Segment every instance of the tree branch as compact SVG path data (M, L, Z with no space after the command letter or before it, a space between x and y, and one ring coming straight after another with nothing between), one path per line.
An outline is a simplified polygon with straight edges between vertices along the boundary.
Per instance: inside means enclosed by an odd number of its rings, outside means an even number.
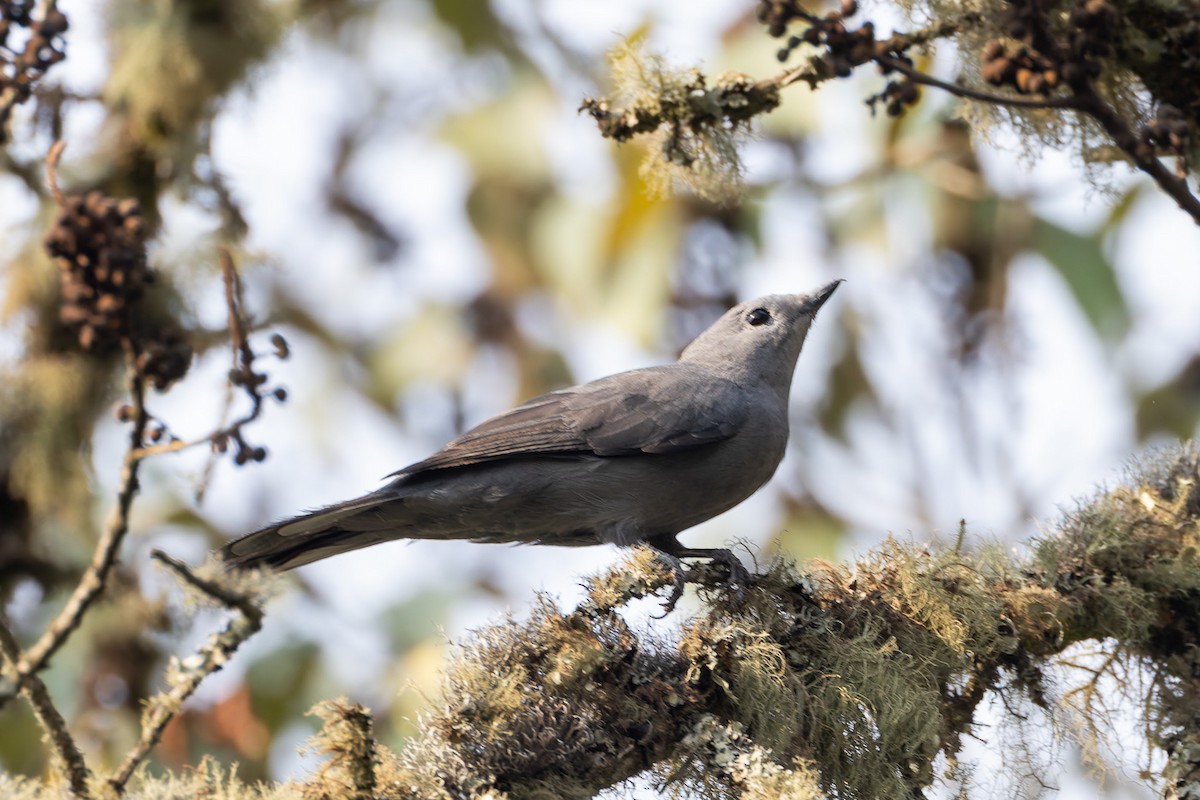
M249 345L240 278L231 254L226 248L220 248L219 255L227 307L228 331L232 360L229 375L229 387L240 387L250 400L250 410L233 422L225 424L224 420L218 429L202 437L191 440L173 439L159 444L140 447L131 453L134 458L141 459L163 454L177 452L206 444L222 451L232 439L238 451L235 459L239 464L249 460L261 460L266 450L248 447L242 436L242 429L260 416L267 398L272 396L281 402L286 398L286 392L280 387L269 393L263 391L268 376L255 370L256 355ZM287 357L286 342L277 334L273 337L277 355L281 359ZM223 418L227 415L229 399L227 399ZM211 468L211 460L206 468L206 477Z
M879 54L872 59L882 66L900 73L917 83L946 91L956 96L990 104L1029 109L1062 109L1083 110L1083 103L1075 96L1033 97L1021 97L1002 95L978 90L965 86L944 81L924 73L899 59Z
M173 658L167 670L166 688L147 701L143 715L139 740L126 756L121 765L107 781L117 794L123 793L130 778L160 739L165 728L178 713L182 705L208 676L220 670L242 643L259 631L262 625L263 611L257 600L215 580L203 578L193 572L183 563L156 549L151 556L168 568L185 584L199 591L206 597L235 613L222 631L212 636L195 655L185 660Z
M1079 102L1078 110L1091 116L1108 134L1119 149L1124 152L1137 168L1149 175L1167 195L1174 199L1181 209L1192 217L1200 225L1200 199L1190 191L1186 180L1172 172L1157 158L1144 156L1139 152L1137 136L1125 120L1089 85L1085 90L1076 92L1075 99Z
M880 65L900 73L917 83L946 91L956 96L990 104L1029 109L1055 109L1072 110L1089 116L1099 124L1134 165L1152 178L1162 191L1175 200L1181 209L1200 224L1200 198L1191 192L1186 181L1172 172L1159 159L1142 155L1139 151L1137 136L1123 118L1089 84L1070 95L1034 98L1008 96L985 92L940 80L924 73L896 58L880 55L873 59Z
M27 676L21 690L29 702L39 723L46 732L53 748L63 765L71 791L76 797L85 800L91 797L89 784L91 775L82 754L70 733L64 719L55 706L43 681L35 674ZM9 664L16 665L21 657L19 644L5 622L0 617L0 653Z
M15 54L6 66L5 75L0 78L0 145L7 144L7 136L4 130L16 106L26 101L32 93L36 81L41 78L48 68L64 58L63 49L53 47L53 42L66 27L66 19L57 8L57 0L42 0L36 18L29 23L30 38L23 52Z
M122 337L122 344L125 353L126 381L134 410L129 438L129 446L122 468L116 503L105 524L90 563L68 601L43 634L13 665L12 686L6 691L0 689L0 708L27 684L31 676L41 670L80 624L85 613L102 593L129 526L129 512L139 488L138 473L141 460L135 455L141 447L150 418L145 406L145 383L137 367L137 347L129 337Z

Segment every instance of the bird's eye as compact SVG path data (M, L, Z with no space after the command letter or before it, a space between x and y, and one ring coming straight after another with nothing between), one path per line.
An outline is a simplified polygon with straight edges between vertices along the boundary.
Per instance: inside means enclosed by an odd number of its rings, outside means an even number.
M770 313L766 308L756 308L749 312L746 318L750 325L755 326L759 326L770 323L773 320Z

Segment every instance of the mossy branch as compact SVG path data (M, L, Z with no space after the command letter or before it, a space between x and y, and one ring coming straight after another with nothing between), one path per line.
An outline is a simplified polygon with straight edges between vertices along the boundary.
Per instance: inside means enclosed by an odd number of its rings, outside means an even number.
M934 783L938 756L955 757L973 726L977 707L989 692L1016 693L1056 714L1044 674L1081 641L1111 654L1100 670L1154 665L1143 697L1148 739L1169 755L1164 780L1183 788L1200 773L1191 745L1200 736L1192 712L1200 695L1200 561L1200 454L1190 446L1146 465L1127 483L1066 515L1056 533L1032 544L1023 559L1001 551L974 554L887 542L852 566L778 564L754 582L742 607L719 591L674 644L634 630L617 611L629 600L670 585L670 576L649 550L637 550L624 564L591 582L589 599L569 613L543 599L528 621L513 621L479 631L449 667L444 708L426 720L420 738L395 761L394 777L379 781L388 797L586 797L648 770L662 781L687 782L703 796L772 796L768 788L786 785L798 797L916 797ZM1087 700L1073 710L1098 717L1108 710Z
M371 800L376 797L380 749L372 735L373 722L368 710L358 704L351 704L344 696L334 700L322 702L307 713L321 718L324 723L322 730L305 748L330 757L313 777L301 787L302 800L323 800L330 797L337 797L346 800Z
M886 542L852 565L778 563L753 581L741 606L714 579L706 589L706 611L671 640L631 626L620 613L630 601L673 588L671 571L649 549L634 550L627 562L589 581L586 601L567 613L543 598L526 621L513 620L478 631L448 666L443 707L425 719L419 737L399 756L374 740L367 711L340 701L317 709L327 723L313 745L332 759L306 783L253 788L209 767L190 779L190 787L221 787L219 796L446 798L586 798L638 774L703 797L823 798L921 797L940 777L939 758L953 763L966 736L975 734L976 711L989 694L1002 698L1019 725L1026 724L1018 697L1067 724L1060 702L1068 704L1087 735L1096 736L1110 726L1115 690L1144 710L1146 739L1168 756L1160 774L1164 797L1188 797L1200 779L1198 704L1200 684L1200 450L1191 445L1156 456L1132 471L1127 481L1065 515L1054 533L1029 543L1023 555ZM1045 676L1056 667L1077 670L1079 685L1056 698ZM130 770L131 786L179 781ZM236 607L243 595L203 585L204 592ZM1083 644L1095 658L1080 657Z

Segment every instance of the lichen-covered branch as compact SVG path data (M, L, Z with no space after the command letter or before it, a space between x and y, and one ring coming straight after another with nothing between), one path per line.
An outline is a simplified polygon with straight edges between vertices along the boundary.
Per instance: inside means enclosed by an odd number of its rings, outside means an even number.
M55 753L61 762L71 790L75 797L85 800L91 796L90 787L91 773L61 714L50 698L47 687L35 673L26 677L21 690L28 700L39 723L46 732ZM20 647L4 620L0 617L0 657L11 665L17 664L20 658Z
M1057 142L1068 125L1087 132L1089 150L1120 152L1200 224L1200 199L1187 184L1200 125L1200 79L1193 56L1195 31L1200 29L1200 14L1192 9L1163 9L1133 1L1120 7L1108 0L1011 0L1000 10L938 6L924 15L940 21L915 30L877 39L873 21L850 22L860 12L856 0L843 0L840 8L820 15L799 0L759 0L758 17L770 35L783 41L778 60L787 62L797 50L805 53L799 64L774 77L757 81L742 75L719 76L711 83L698 71L671 71L660 60L626 46L615 51L613 69L617 100L586 98L580 108L592 114L602 135L622 143L638 135L652 135L657 145L647 157L647 173L661 172L710 198L725 201L736 199L740 169L735 144L755 116L773 111L781 102L780 89L802 81L814 89L830 79L847 77L862 66L876 65L884 76L900 76L867 100L873 111L879 103L894 117L919 100L918 86L937 88L977 104L1008 109L1014 114L1040 115L1026 126L1029 138ZM955 41L962 69L972 80L943 81L916 68L913 53L940 40ZM924 4L906 1L905 8L914 13ZM1004 91L987 91L981 81ZM1175 159L1172 171L1163 159Z
M128 399L117 415L130 426L115 504L98 538L90 562L64 606L33 645L23 652L6 628L1 632L4 659L0 661L0 707L21 692L29 699L65 767L72 791L81 796L87 793L88 770L38 675L81 625L89 609L103 595L129 527L130 510L140 488L138 478L141 461L157 452L146 445L169 435L165 424L153 416L146 404L150 388L164 391L189 371L192 349L182 335L155 329L141 317L139 301L151 279L145 251L145 229L137 201L115 199L95 190L84 195L65 194L58 185L56 167L62 152L62 143L54 145L47 159L48 183L60 213L44 242L58 269L61 289L60 320L75 332L75 342L82 351L100 354L116 346L123 355ZM237 647L261 627L262 611L255 599L223 584L221 580L201 578L165 555L159 558L188 584L236 613L229 623L189 660L172 662L165 690L150 700L143 717L142 736L108 783L108 789L120 793L161 736L163 729L206 676L220 669ZM248 342L240 286L231 256L221 253L234 361L229 384L242 387L251 398L252 410L207 438L222 453L231 439L236 445L235 463L263 460L266 450L247 446L241 428L258 417L267 397L285 398L282 387L269 393L263 387L268 377L254 368L255 355ZM286 342L276 336L276 354L286 357Z
M369 712L362 705L350 703L345 697L322 702L307 713L321 717L324 723L322 730L305 749L330 757L305 784L302 791L303 800L322 800L329 797L336 797L348 800L371 800L377 796L378 776L381 749L374 739L372 733L373 722Z
M585 98L579 109L592 116L604 137L623 143L639 134L652 132L663 125L686 127L696 130L711 126L739 123L775 109L780 103L779 82L774 80L753 82L740 75L723 77L710 87L705 76L698 72L691 72L679 90L657 100L653 105L635 105L622 109L614 109L606 99Z
M592 116L604 136L621 142L646 133L654 137L656 157L647 160L644 175L664 192L671 180L683 180L699 193L719 202L732 199L740 186L741 167L737 149L738 140L748 132L750 120L777 107L780 101L779 85L773 81L756 82L742 74L723 75L711 82L697 70L677 71L669 69L661 58L648 56L629 45L614 54L613 63L625 102L622 108L605 99L586 98L579 108ZM655 164L665 165L662 171L653 169Z
M937 778L938 756L956 757L986 694L1017 695L1056 714L1043 675L1083 641L1110 654L1094 671L1155 665L1142 697L1147 737L1169 755L1169 779L1182 786L1194 773L1196 682L1190 670L1200 636L1200 452L1190 446L1146 465L1127 483L1066 516L1055 534L1032 544L1024 559L1004 552L971 553L888 542L853 566L779 564L755 581L743 606L716 589L703 616L685 625L678 642L668 643L632 629L618 612L627 600L670 585L670 576L649 551L637 551L624 565L591 581L589 600L569 613L544 600L528 620L480 630L448 668L445 702L382 785L388 797L586 797L642 772L690 785L706 797L763 785L788 785L801 797L830 793L849 798L920 796ZM1073 711L1098 718L1109 710L1085 699Z
M214 635L193 655L185 659L172 658L167 668L165 679L166 687L147 701L141 723L141 734L137 742L107 782L111 788L119 794L123 792L131 777L160 739L166 726L179 712L183 704L208 676L220 670L242 644L261 629L263 613L259 599L248 595L219 579L199 577L181 562L159 551L154 551L153 557L168 568L186 585L234 613L223 629Z

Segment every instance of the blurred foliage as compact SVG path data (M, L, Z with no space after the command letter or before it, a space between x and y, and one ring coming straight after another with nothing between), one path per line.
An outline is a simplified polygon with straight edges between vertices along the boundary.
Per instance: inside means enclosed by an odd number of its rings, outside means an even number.
M59 89L50 69L29 106L14 114L3 169L33 210L4 232L2 335L13 342L0 366L0 589L19 635L31 639L87 561L115 469L106 414L121 393L115 358L81 353L60 318L55 270L40 244L54 205L41 177L41 160L53 138L71 132L61 180L71 192L95 188L140 201L151 237L183 237L187 259L154 258L153 315L188 332L198 355L195 377L159 401L183 422L224 402L203 379L225 369L223 322L202 311L221 293L213 243L226 243L258 263L247 278L259 318L304 334L308 375L287 438L340 439L346 408L372 407L412 439L453 433L477 414L573 381L600 359L582 354L605 336L666 359L774 265L798 291L839 275L862 285L919 285L922 305L907 312L932 329L927 347L948 395L961 391L959 415L931 415L917 394L897 395L895 385L929 380L881 357L879 326L901 322L864 300L823 318L809 380L822 384L802 400L810 436L893 470L913 524L934 526L930 500L954 491L950 477L973 470L1020 519L1061 499L1025 478L1012 450L1013 427L979 424L965 387L984 374L1004 386L1021 370L1013 341L1032 336L1011 307L1011 288L1021 264L1035 262L1066 290L1106 360L1128 347L1138 314L1112 250L1151 191L1117 187L1106 218L1082 231L1063 223L1029 197L993 187L977 159L978 138L952 101L930 90L901 118L867 121L862 81L812 91L790 87L748 148L746 195L723 206L689 194L662 194L641 166L647 144L599 145L588 121L571 116L583 94L605 79L600 53L539 5L522 12L458 0L389 4L357 0L144 2L112 0L97 5L107 73L96 97ZM46 676L89 752L111 761L133 735L139 707L159 666L189 635L191 619L168 619L145 586L140 541L105 607ZM195 764L206 753L241 762L248 781L271 776L271 742L298 724L312 703L339 690L328 647L312 629L298 629L251 655L226 695L192 706L168 730L156 756L164 766ZM292 165L312 179L318 203L285 208L294 236L353 242L336 253L265 253L252 228L262 209L245 206L212 139L239 104L268 107L258 87L298 62L307 64L314 97L332 72L329 118L290 121L304 129L254 143L250 161L280 152L308 159L288 138L320 141L321 163ZM472 603L527 605L527 592L511 597L478 566L464 565L453 594L419 587L370 624L393 669L369 694L382 738L399 746L436 690L445 648L438 626ZM399 213L360 176L387 169L380 154L414 141L430 153L448 154L462 186L437 237L469 239L455 254L484 264L480 275L447 288L417 210L438 193L401 173L394 178L412 206ZM870 487L845 487L851 503L798 474L778 483L774 525L754 541L770 554L834 558L858 520L841 509L870 505ZM1137 441L1193 435L1200 420L1200 360L1192 353L1150 387L1122 380ZM135 533L157 538L160 526L185 532L200 550L229 535L227 509L197 503L174 484L157 495ZM763 34L751 3L713 36L713 60L733 71L765 70L778 45ZM35 776L47 769L34 721L19 703L0 709L0 768ZM972 444L914 469L888 455L913 451L911 420L933 416L947 439ZM216 501L263 512L270 493L239 473L241 494ZM453 419L443 424L409 405L432 388ZM416 36L428 48L372 48L373 37ZM168 224L180 205L204 219L200 234ZM511 379L498 389L477 376L496 365ZM291 464L269 461L270 481L289 483ZM392 303L386 321L364 310L382 294ZM180 785L219 785L210 765ZM893 450L863 450L862 428ZM667 24L649 17L640 29L650 40ZM854 158L831 154L839 144L859 148ZM664 77L687 71L656 60ZM305 603L324 601L306 585Z

